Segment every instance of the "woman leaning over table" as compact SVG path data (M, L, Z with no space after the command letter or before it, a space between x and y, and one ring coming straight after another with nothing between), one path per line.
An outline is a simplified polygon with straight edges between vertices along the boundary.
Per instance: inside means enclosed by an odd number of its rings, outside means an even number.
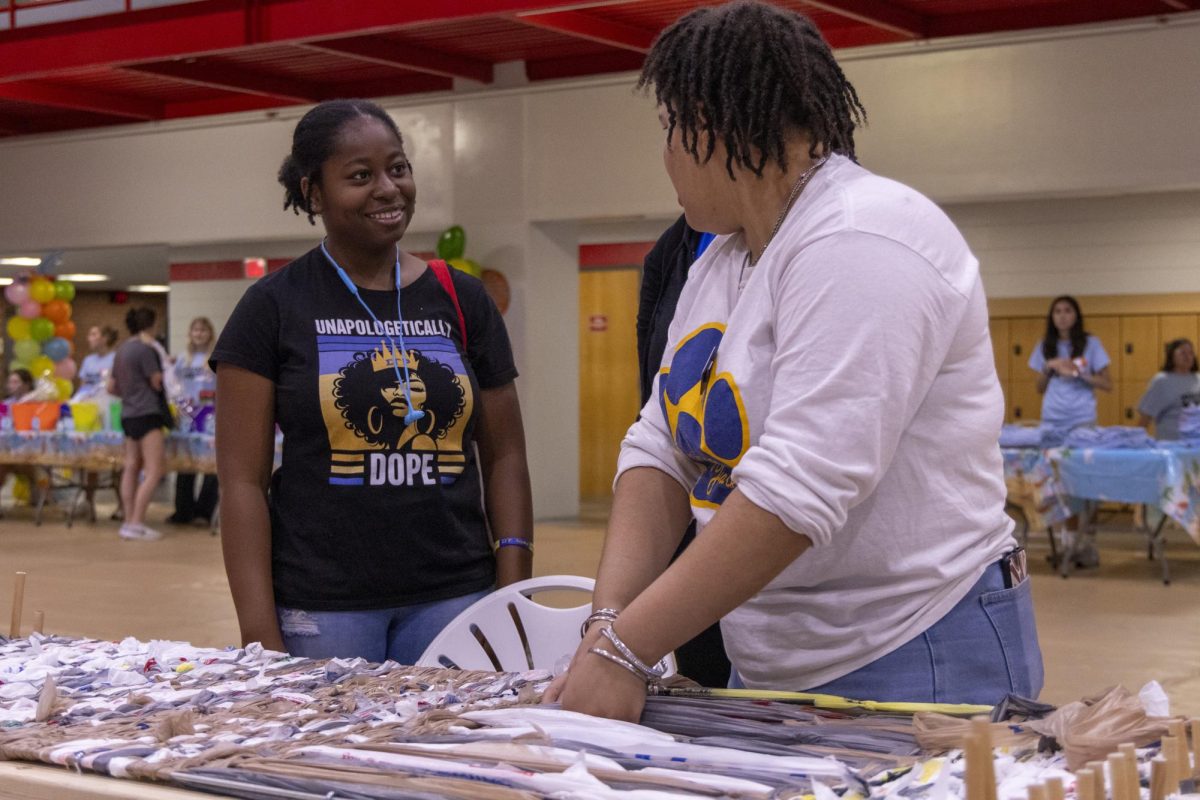
M811 20L773 5L741 2L692 12L661 33L647 58L640 82L656 89L667 171L691 227L721 234L689 271L652 398L622 444L612 513L594 597L593 621L567 672L547 694L571 710L635 720L643 707L650 665L720 617L733 669L732 686L822 692L884 700L994 703L1010 692L1036 697L1043 677L1028 582L1005 555L1014 550L997 441L1003 413L977 262L953 224L933 203L907 187L872 174L854 161L854 128L865 112ZM673 565L667 565L691 514L699 526L696 540Z

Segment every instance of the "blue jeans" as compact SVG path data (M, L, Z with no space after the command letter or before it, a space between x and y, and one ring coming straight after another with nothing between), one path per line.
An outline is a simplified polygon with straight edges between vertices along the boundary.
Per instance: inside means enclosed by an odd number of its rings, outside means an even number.
M315 658L347 658L360 657L374 663L391 660L408 665L416 663L432 641L458 614L490 592L485 590L463 596L413 605L385 609L356 611L308 611L277 606L277 615L285 646L291 655Z
M994 705L1011 693L1035 700L1042 688L1044 673L1033 610L1030 580L1026 579L1017 587L1005 589L999 563L990 565L968 594L938 622L894 651L846 675L803 691L870 700ZM732 689L744 686L735 670L729 682Z

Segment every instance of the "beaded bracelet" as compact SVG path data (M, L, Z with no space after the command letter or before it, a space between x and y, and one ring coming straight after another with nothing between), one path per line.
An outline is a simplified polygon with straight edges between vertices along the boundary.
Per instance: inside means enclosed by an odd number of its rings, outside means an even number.
M582 624L580 632L581 639L585 637L590 626L595 622L604 621L611 623L617 619L619 612L617 609L609 608L603 608L593 611Z
M661 664L651 667L642 662L620 638L612 625L601 630L601 635L609 641L623 658L630 662L637 672L647 684L656 683L664 676L665 669Z
M513 537L511 538L500 538L495 544L495 549L497 550L502 547L512 546L524 548L533 554L533 543L529 540Z

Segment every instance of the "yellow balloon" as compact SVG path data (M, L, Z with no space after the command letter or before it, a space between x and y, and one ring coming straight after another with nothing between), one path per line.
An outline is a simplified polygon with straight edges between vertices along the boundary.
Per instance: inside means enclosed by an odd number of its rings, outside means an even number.
M55 299L55 290L52 282L42 278L33 281L30 285L30 297L37 302L43 304Z
M45 355L39 355L30 362L30 370L35 379L47 374L53 374L55 367L54 361Z
M56 377L54 380L59 401L66 401L73 395L73 385L70 380Z
M14 342L29 339L31 335L30 326L30 321L24 317L14 316L7 321L7 331L10 337Z
M472 260L463 258L455 258L447 260L449 265L474 277L481 278L483 270L481 266Z

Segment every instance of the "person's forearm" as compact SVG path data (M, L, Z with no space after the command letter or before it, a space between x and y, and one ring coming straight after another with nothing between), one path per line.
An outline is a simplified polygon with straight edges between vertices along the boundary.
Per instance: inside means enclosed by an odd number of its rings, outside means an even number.
M485 491L489 523L495 540L516 539L533 542L533 520L530 481L526 459L523 450L498 457L485 466ZM501 587L530 578L532 574L532 550L518 545L506 545L498 548L496 553L497 585Z
M261 487L251 484L223 484L221 501L222 523L222 547L226 571L237 614L243 645L258 640L268 649L284 650L276 614L272 579L270 523L266 498Z
M653 663L694 637L756 594L812 545L810 539L787 528L779 518L755 505L736 489L725 501L712 521L673 565L621 613L614 627L626 644L646 663Z
M682 486L666 473L654 468L641 467L629 470L621 475L617 484L593 599L593 607L623 609L663 572L680 543L691 517L687 495Z
M1037 392L1040 394L1044 394L1048 386L1051 376L1052 375L1048 372L1044 370L1039 372L1036 384Z

